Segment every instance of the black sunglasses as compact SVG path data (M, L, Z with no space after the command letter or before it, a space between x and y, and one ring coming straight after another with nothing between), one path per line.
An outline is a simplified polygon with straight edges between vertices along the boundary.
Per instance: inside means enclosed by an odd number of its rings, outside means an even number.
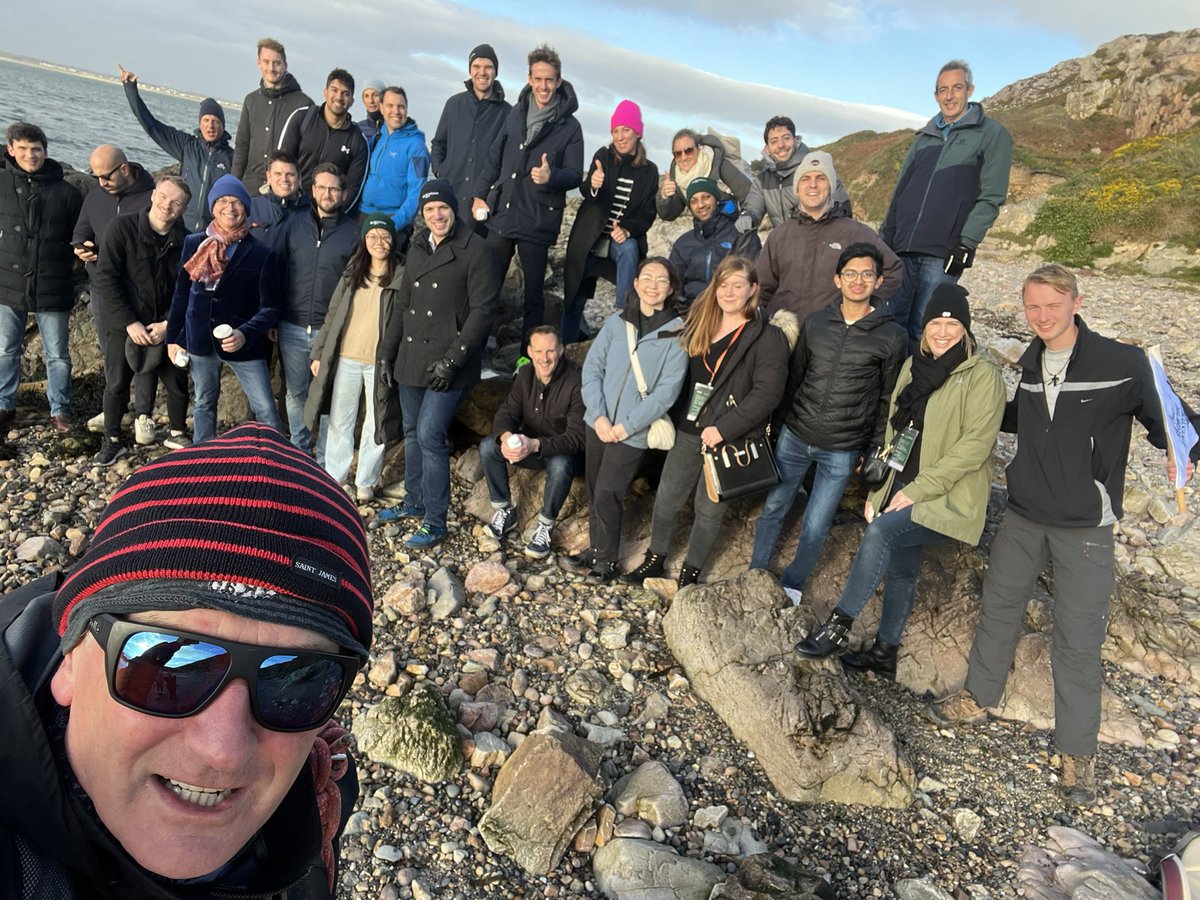
M326 723L347 693L361 664L357 656L319 651L270 648L124 620L104 612L93 617L87 626L105 653L106 679L111 697L126 707L151 715L169 718L185 718L201 712L231 680L242 678L248 685L252 714L261 727L278 732L305 732Z
M127 164L124 163L117 166L105 174L93 174L93 178L99 182L102 181L111 181L114 174Z

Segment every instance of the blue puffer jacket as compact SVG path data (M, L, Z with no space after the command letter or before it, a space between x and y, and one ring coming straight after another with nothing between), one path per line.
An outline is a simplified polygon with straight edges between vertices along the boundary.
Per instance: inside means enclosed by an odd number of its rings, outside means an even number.
M273 245L283 282L281 320L316 330L323 324L332 295L359 241L359 229L355 219L343 214L326 221L323 230L314 211L292 216L278 228Z
M424 136L413 119L409 119L399 130L389 133L385 124L371 142L368 172L363 188L359 210L361 214L380 213L391 215L398 230L408 228L415 217L420 187L428 177L429 159Z
M597 418L604 415L614 425L623 425L628 436L624 443L632 447L646 449L649 425L666 414L675 402L686 375L688 359L680 340L684 322L671 308L665 309L652 319L649 330L637 340L637 354L647 387L647 397L640 396L629 353L627 321L637 326L640 314L640 303L632 302L624 310L609 317L589 349L583 367L581 392L585 407L584 423L594 430Z
M208 142L203 139L198 128L191 133L166 125L155 118L141 99L136 82L126 82L124 86L126 98L134 115L146 133L166 154L180 162L180 176L185 179L191 191L191 199L183 217L186 227L191 231L202 231L211 220L206 198L213 184L223 175L231 172L233 151L228 133L224 132L216 141Z
M223 359L234 361L266 359L269 347L266 333L278 323L280 302L277 266L272 252L250 234L237 244L215 291L208 291L201 282L194 282L185 267L207 235L202 232L187 236L180 258L179 271L168 319L167 343L182 345L189 354L207 356L217 354ZM247 341L240 351L227 353L217 348L211 333L218 324L227 324L242 331Z

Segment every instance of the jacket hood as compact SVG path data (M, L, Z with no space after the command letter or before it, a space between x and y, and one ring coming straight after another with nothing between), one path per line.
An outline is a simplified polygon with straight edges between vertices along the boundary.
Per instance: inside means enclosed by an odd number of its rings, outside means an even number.
M665 306L650 318L648 332L654 332L681 316L678 310L679 297L669 298ZM640 302L629 302L621 312L621 319L638 327L640 319Z
M782 178L786 178L792 174L810 150L797 136L793 152L789 159L783 162L779 162L764 149L762 156L763 169L775 172Z
M300 85L291 73L287 72L284 77L278 88L268 88L260 77L260 86L259 90L262 95L269 98L274 99L278 98L290 93L301 91Z
M835 200L827 214L820 219L815 219L797 206L794 216L801 224L818 226L832 220L842 218L851 218L851 208L848 202Z
M505 94L501 83L498 79L493 82L493 87L491 95L484 101L479 102L503 102L505 99ZM463 81L465 87L468 92L474 95L473 81L469 78Z
M693 221L693 230L701 239L709 240L718 234L731 228L736 229L735 219L719 211L705 221Z
M789 351L794 350L799 336L801 323L798 316L786 309L779 309L772 315L769 323L782 331L788 343Z
M556 91L558 102L551 124L559 122L574 114L579 108L577 96L570 82L562 80ZM528 106L532 99L532 88L527 83L518 97L517 105L521 110L523 115L527 113Z
M44 182L63 180L65 176L65 171L61 164L51 158L47 157L43 165L37 172L27 173L18 165L14 157L5 150L3 162L4 167L15 173L23 175L35 181Z
M117 196L124 197L129 195L153 190L155 186L155 180L140 164L134 163L130 163L130 171L134 178L133 182Z

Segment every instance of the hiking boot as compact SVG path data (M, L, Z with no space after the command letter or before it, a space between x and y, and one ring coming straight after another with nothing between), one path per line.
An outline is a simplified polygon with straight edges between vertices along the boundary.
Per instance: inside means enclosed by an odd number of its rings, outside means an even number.
M498 540L503 540L504 536L518 526L518 509L512 505L496 509L492 520L484 527L492 537Z
M139 415L136 419L134 425L135 442L139 445L145 446L154 444L157 439L157 430L154 422L149 415Z
M1063 753L1061 757L1060 789L1067 802L1075 806L1088 806L1096 800L1096 781L1093 756L1078 756Z
M626 583L640 586L646 578L661 577L665 574L664 566L665 560L665 555L655 553L647 551L643 561L636 568L621 576L621 580Z
M125 455L127 451L119 441L105 439L102 443L101 449L94 458L94 463L99 466L107 467L115 463L117 459Z
M404 519L415 518L422 518L425 513L425 508L413 505L405 501L397 506L384 509L377 513L376 519L381 522L392 522Z
M171 429L167 437L163 442L164 448L175 450L192 446L192 439L185 431L179 430Z
M700 568L688 565L686 563L681 566L677 581L679 589L688 586L698 584L701 572Z
M969 691L964 687L954 692L933 700L927 704L924 711L926 716L936 724L944 726L982 724L988 717L987 710L979 705Z
M865 647L856 652L847 653L840 658L843 664L853 669L874 671L891 680L895 679L897 663L898 644L892 644L877 638L869 647Z
M552 526L539 521L524 551L526 556L533 559L543 559L550 555L551 549L551 536Z
M404 545L412 549L428 549L438 545L444 540L447 531L445 527L424 523L411 535L404 540Z
M568 573L579 576L587 576L596 564L596 555L594 549L589 547L578 553L559 558L559 566Z
M606 585L616 580L619 574L618 564L614 561L608 562L597 562L591 571L587 576L587 583L597 585Z
M855 618L846 615L835 608L827 621L805 639L795 645L794 650L800 656L811 659L823 659L848 647L850 630Z

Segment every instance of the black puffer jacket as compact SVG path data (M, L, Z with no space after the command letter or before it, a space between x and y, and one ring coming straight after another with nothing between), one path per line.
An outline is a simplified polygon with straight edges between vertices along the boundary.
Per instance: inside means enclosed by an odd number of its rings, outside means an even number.
M291 216L275 229L273 244L282 280L283 294L281 320L294 324L319 329L324 321L331 297L359 241L359 229L355 220L343 214L324 220L324 226L314 210Z
M503 129L493 145L474 195L485 200L491 209L488 229L503 237L545 245L553 244L558 238L567 192L578 188L582 179L584 150L581 127L575 117L578 102L571 83L563 80L557 90L557 106L553 116L538 132L533 141L526 142L526 126L529 107L532 102L532 88L527 85L506 118ZM544 153L550 168L549 181L543 185L534 184L530 172L540 164Z
M148 210L119 216L107 228L101 244L100 265L93 280L97 317L101 332L123 332L128 325L138 321L144 325L167 319L176 283L180 255L187 232L182 222L178 220L166 235L158 235L150 225Z
M811 314L803 323L792 357L783 410L784 425L803 440L826 450L864 450L872 444L882 444L891 394L907 351L907 332L893 320L885 305L847 326L838 302Z
M82 206L81 193L64 179L63 167L49 157L36 173L25 173L6 152L0 168L0 303L17 310L27 312L71 310L74 301L73 272L75 257L70 244L71 233Z
M481 187L480 175L486 166L491 148L497 141L512 107L505 99L500 81L494 81L491 96L481 101L475 94L469 78L465 83L466 90L450 97L446 102L430 145L431 170L434 177L445 178L451 182L460 205L459 218L471 219L471 207L474 196Z
M99 248L109 224L119 215L138 212L147 208L155 186L154 178L147 173L140 164L130 163L130 171L134 181L123 191L116 196L98 187L92 189L84 196L82 206L71 236L72 243L89 241ZM100 264L98 260L84 264L93 288L95 288L94 279Z
M430 248L428 230L418 231L411 243L400 288L388 322L379 358L394 363L394 378L400 386L427 387L429 366L446 356L458 367L451 388L469 388L481 379L481 350L491 332L498 309L500 279L490 251L468 223L460 221L435 250Z
M239 120L232 165L232 173L241 180L252 197L258 194L266 179L266 167L269 156L278 146L284 125L292 113L300 107L312 105L312 101L302 90L294 77L287 72L279 88L267 88L260 82L260 87L246 95Z
M309 767L305 764L282 804L233 866L234 878L196 885L172 884L140 868L97 820L81 790L70 790L61 769L61 738L54 735L57 708L48 685L61 660L57 635L51 624L51 606L60 575L49 575L0 598L0 718L8 728L7 740L0 742L0 775L5 781L5 802L0 805L0 897L45 900L195 900L217 896L231 900L324 900L331 896L320 854L321 829ZM343 825L357 793L357 778L350 773L337 783L343 795Z

